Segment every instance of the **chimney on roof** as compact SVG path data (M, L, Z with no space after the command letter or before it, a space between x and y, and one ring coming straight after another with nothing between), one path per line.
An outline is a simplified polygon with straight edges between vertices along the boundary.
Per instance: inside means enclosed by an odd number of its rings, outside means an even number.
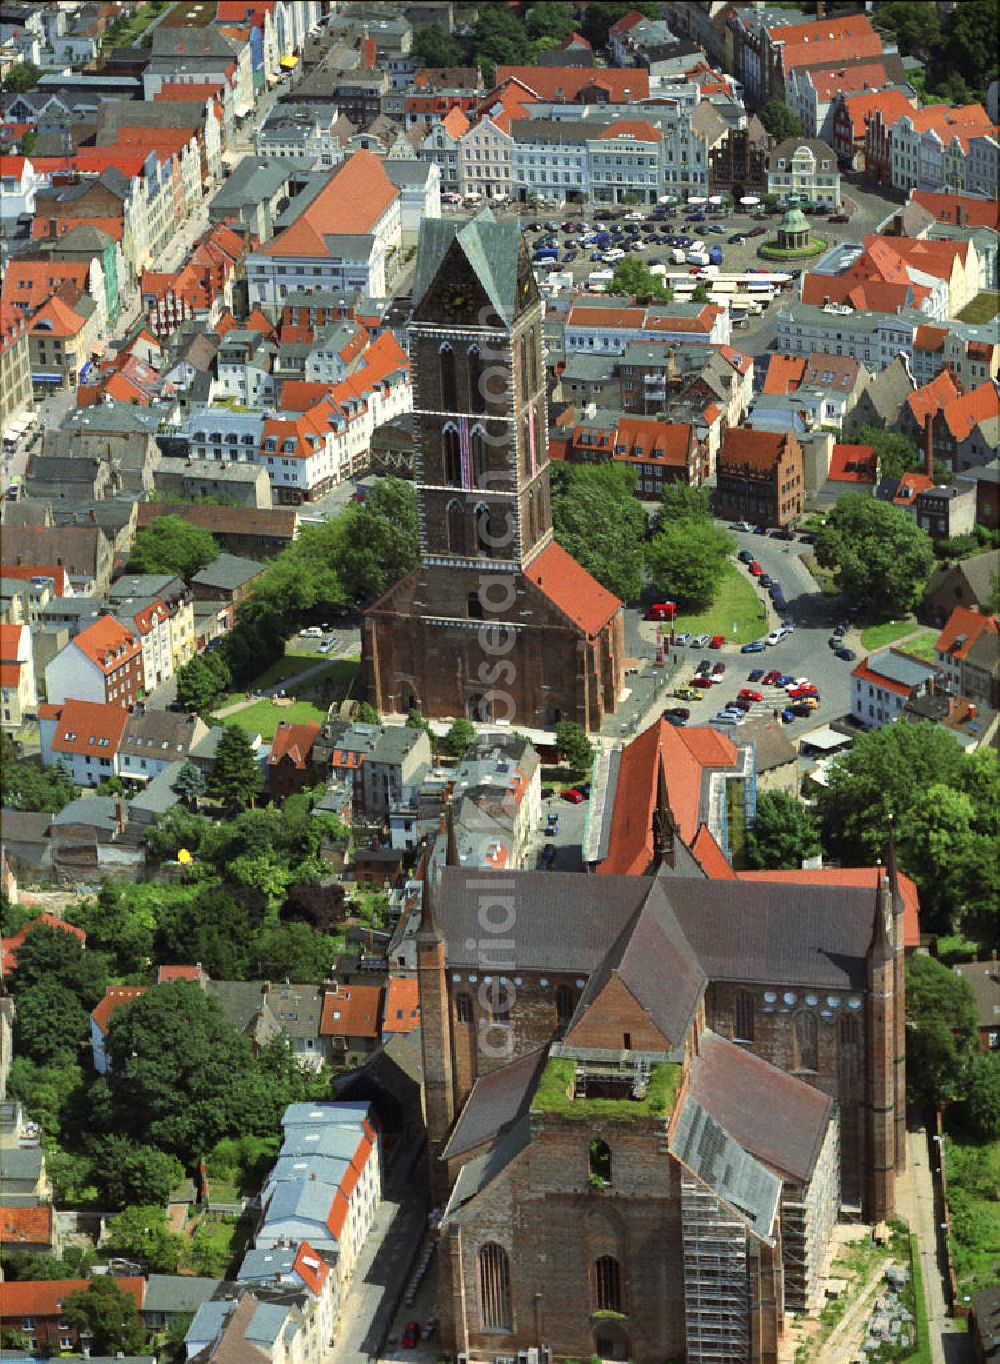
M928 478L933 479L933 417L932 413L926 413L924 421L924 440L925 474Z

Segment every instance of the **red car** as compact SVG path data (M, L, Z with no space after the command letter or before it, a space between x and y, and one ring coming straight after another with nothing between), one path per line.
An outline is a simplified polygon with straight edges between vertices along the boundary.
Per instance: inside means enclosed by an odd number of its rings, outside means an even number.
M644 619L656 621L660 621L675 620L677 613L677 605L672 602L664 602L651 605L645 614Z
M759 577L762 575L763 571L762 567L759 562L753 561L748 566L748 570L752 576Z
M582 803L586 800L586 796L579 790L574 788L570 788L562 791L562 798L572 804L576 805Z
M788 693L789 698L796 701L811 697L818 699L818 690L813 686L788 689Z
M782 674L779 670L772 670L765 675L762 680L763 684L769 686L779 684Z
M722 648L725 642L725 636L721 635L716 635L711 638L708 648L717 650Z
M748 688L742 688L738 694L738 698L753 702L764 700L761 692Z
M418 1345L420 1338L420 1324L416 1321L409 1321L405 1327L401 1339L402 1346L406 1348L414 1348Z
M702 688L710 688L714 683L714 679L710 675L698 674L691 681L691 686Z

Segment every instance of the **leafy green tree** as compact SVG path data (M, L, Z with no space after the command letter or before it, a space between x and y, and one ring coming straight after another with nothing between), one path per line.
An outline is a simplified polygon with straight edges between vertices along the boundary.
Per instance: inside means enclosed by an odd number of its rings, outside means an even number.
M362 701L359 706L355 718L358 723L365 724L380 724L381 718L375 708L366 701Z
M872 446L876 454L880 476L899 479L906 472L917 467L920 456L915 443L898 431L866 424L859 429L856 439L859 444Z
M260 891L270 903L278 903L283 899L291 878L291 874L271 849L245 853L234 859L229 868L229 875L235 884Z
M443 746L446 752L455 757L459 758L463 756L475 738L475 729L471 722L463 717L458 717L452 724L443 741Z
M962 1080L975 1043L977 1016L974 994L966 981L930 956L918 953L906 963L907 1042L907 1082L909 1101L916 1106L935 1105L961 1097Z
M34 1339L18 1327L4 1326L0 1331L0 1348L27 1351L32 1349L34 1345Z
M58 1139L64 1126L69 1133L81 1128L86 1105L86 1090L82 1068L77 1058L64 1054L42 1066L21 1053L15 1056L11 1065L8 1087L8 1098L20 1100L30 1118L39 1124L49 1139Z
M226 980L244 980L248 975L251 946L255 932L262 922L266 908L266 899L214 885L209 887L192 903L172 905L161 911L155 946L156 960L162 963L200 961L211 978Z
M30 921L37 916L37 910L32 906L20 904L14 904L6 893L0 889L0 937L13 937Z
M534 56L533 50L528 34L516 17L506 6L491 5L480 8L475 31L474 48L478 60L486 60L495 64L519 65L532 63Z
M690 297L690 301L696 303L708 303L710 300L710 295L707 289L703 283L699 282L692 291Z
M130 1137L146 1140L161 1150L191 1162L222 1138L243 1131L247 1100L243 1091L253 1067L249 1041L235 1030L216 1001L191 982L180 981L153 988L111 1017L106 1044L110 1065L108 1079L115 1130Z
M651 272L649 265L640 257L635 255L628 255L616 265L610 290L612 294L642 299L650 298L657 302L670 302L673 297L673 291L663 284L662 280Z
M16 1034L18 1052L42 1065L66 1057L75 1057L89 1038L89 1015L76 998L55 981L48 980L19 991L17 997Z
M773 98L760 111L759 118L767 131L778 143L789 138L802 136L803 130L800 121L781 99Z
M173 784L174 789L184 802L192 808L196 810L198 801L207 791L207 785L204 775L199 767L193 762L189 760L184 763Z
M1000 46L997 9L991 0L965 0L962 4L954 6L945 19L943 31L944 42L936 49L933 66L936 79L935 88L942 89L944 80L959 78L965 92L956 92L953 86L949 86L949 93L960 93L959 102L966 102L970 93L977 98L984 98L990 83L998 78L998 53Z
M33 89L37 86L42 74L41 68L30 62L20 62L11 68L0 84L5 92L20 93Z
M221 668L211 666L209 661L214 655L196 655L177 670L177 702L187 711L203 715L209 714L227 688L232 678L231 672L224 660L220 659Z
M850 493L840 498L817 537L816 558L822 566L834 570L836 584L856 605L876 610L887 617L909 611L919 598L934 562L930 537L917 526L907 511L862 494Z
M562 720L556 725L555 732L557 750L559 755L575 773L589 773L593 759L593 748L583 728L576 722L569 720Z
M528 35L533 39L549 38L560 42L566 38L574 31L575 21L572 7L565 4L560 0L539 0L527 10L525 17L525 25Z
M608 41L608 31L611 26L634 8L649 17L658 17L662 6L654 0L642 0L634 5L626 0L589 0L584 13L580 30L596 50L606 48Z
M176 1272L184 1244L184 1238L170 1230L164 1207L157 1203L127 1206L113 1221L107 1247L115 1253L139 1261L150 1271L171 1274Z
M30 929L18 950L16 964L10 976L10 988L18 1005L23 995L31 988L46 984L54 984L72 995L88 1014L105 994L107 979L104 959L99 953L86 950L75 934L41 923Z
M42 769L37 761L20 758L9 734L3 732L0 736L0 799L5 808L43 813L57 813L79 794L65 765L60 762L47 769Z
M277 980L287 979L295 982L320 984L329 977L332 968L343 947L344 940L326 936L301 921L263 928L255 937L251 951L251 968L259 978Z
M902 865L920 888L921 911L926 925L961 926L970 914L974 917L1000 902L1000 868L994 832L981 824L981 814L969 793L940 781L919 792L900 818L899 845Z
M816 856L821 850L819 835L814 818L809 808L794 796L782 791L762 792L758 799L754 827L748 831L746 844L748 865L753 868L781 870L799 868L805 859Z
M711 521L711 490L706 487L696 487L680 482L673 482L664 486L653 521L654 531L672 521L681 520L694 520Z
M646 565L654 581L671 599L678 600L691 607L709 605L718 590L733 544L732 538L709 519L674 519L662 525L646 548Z
M132 1204L165 1206L172 1192L182 1181L185 1172L182 1164L172 1156L152 1146L141 1144L121 1135L112 1133L93 1140L90 1148L93 1159L94 1175L103 1203L112 1208L125 1208Z
M95 1354L135 1354L140 1352L145 1342L145 1332L140 1320L135 1301L131 1294L120 1288L113 1276L103 1275L91 1280L87 1288L69 1293L63 1302L62 1317L69 1328L78 1332L89 1332L91 1348Z
M322 933L331 933L337 923L342 923L346 917L345 890L341 883L323 884L300 884L291 886L286 900L280 910L281 921L289 923L302 922Z
M926 59L937 51L941 36L936 5L929 5L909 0L890 0L890 3L879 5L876 16L877 27L889 29L895 36L901 55L906 56L917 54Z
M433 24L421 24L414 27L410 58L415 67L444 67L461 65L464 60L464 54L460 44L443 29Z
M965 1106L964 1112L967 1123L977 1137L984 1141L993 1141L1000 1137L1000 1054L993 1052L973 1054L968 1063L964 1087Z
M92 1247L67 1246L61 1258L53 1255L13 1250L3 1252L0 1257L4 1278L12 1282L49 1281L70 1278L89 1278L90 1270L97 1257Z
M259 676L262 671L283 657L287 635L295 630L294 617L287 616L267 598L255 592L253 596L240 603L236 612L236 623L224 640L225 659L234 681L243 684Z
M622 600L636 600L642 591L643 542L646 530L646 516L633 491L636 480L634 470L610 463L589 465L556 465L552 471L551 491L553 524L557 540L596 580Z
M71 909L66 917L86 932L88 950L97 950L106 954L113 965L116 974L123 976L144 970L152 955L155 926L155 916L147 904L128 893L130 889L109 879L104 883L95 900L85 901Z
M216 559L221 552L218 544L210 533L173 514L166 514L159 517L135 536L130 563L141 573L177 575L186 582L200 570Z
M243 809L259 795L263 786L263 782L258 759L248 736L237 724L226 725L217 747L215 760L209 783L209 791L228 807L234 809Z
M394 478L385 478L374 487L361 505L355 504L332 523L339 528L341 539L336 566L346 591L357 601L369 600L383 591L415 567L419 556L419 538L414 487L410 482Z

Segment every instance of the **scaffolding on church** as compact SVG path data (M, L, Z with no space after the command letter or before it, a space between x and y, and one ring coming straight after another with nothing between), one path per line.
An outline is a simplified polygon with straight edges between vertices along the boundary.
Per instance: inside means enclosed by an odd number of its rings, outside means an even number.
M746 1223L723 1203L706 1185L685 1170L681 1177L681 1216L684 1263L684 1286L687 1360L689 1364L744 1364L748 1357L750 1334L747 1237Z
M839 1123L833 1120L829 1125L810 1181L800 1199L782 1197L781 1220L786 1309L793 1312L811 1313L820 1311L825 1302L823 1279L832 1243L832 1234L839 1210L840 1164Z

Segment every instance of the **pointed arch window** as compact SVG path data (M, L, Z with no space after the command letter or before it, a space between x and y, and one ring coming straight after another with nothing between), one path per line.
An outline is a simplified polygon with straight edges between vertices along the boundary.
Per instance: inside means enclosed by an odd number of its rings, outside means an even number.
M733 1038L741 1041L754 1042L754 1002L753 997L747 990L737 990L734 1001Z
M473 1020L472 1004L471 997L468 993L462 992L456 996L455 1005L455 1010L456 1022L462 1024L471 1024Z
M471 447L473 482L474 486L480 488L487 488L487 476L489 463L489 447L485 427L478 423L473 428L471 434Z
M613 1257L605 1255L598 1258L594 1263L592 1269L592 1292L595 1311L622 1312L621 1274L619 1261Z
M850 1080L857 1074L859 1061L860 1045L860 1030L858 1018L846 1014L840 1019L839 1032L839 1058L842 1077L846 1080Z
M563 984L557 987L555 1000L556 1004L557 1019L560 1024L567 1024L572 1017L576 1006L576 993L571 986Z
M487 371L479 346L474 344L468 350L469 406L469 412L483 412L487 410L488 402L488 395L486 387Z
M588 1150L589 1173L592 1178L600 1181L604 1184L610 1184L612 1180L612 1156L610 1148L607 1143L600 1139L595 1138L590 1142Z
M457 411L457 389L455 356L453 348L450 343L444 342L440 349L440 385L442 410L449 411Z
M448 422L443 429L442 434L444 473L444 481L448 486L461 487L462 483L460 436L457 428L454 423Z
M446 524L447 544L449 553L457 555L465 555L465 515L461 500L454 498L448 501L446 512Z
M474 514L475 519L477 544L479 554L484 557L493 557L496 552L496 520L490 508L485 504L480 503L476 506Z
M809 1012L801 1011L794 1017L794 1058L796 1070L818 1071L818 1034L816 1017Z
M478 1260L481 1320L483 1330L508 1331L512 1329L511 1295L509 1261L506 1251L496 1243L486 1243L479 1251Z

